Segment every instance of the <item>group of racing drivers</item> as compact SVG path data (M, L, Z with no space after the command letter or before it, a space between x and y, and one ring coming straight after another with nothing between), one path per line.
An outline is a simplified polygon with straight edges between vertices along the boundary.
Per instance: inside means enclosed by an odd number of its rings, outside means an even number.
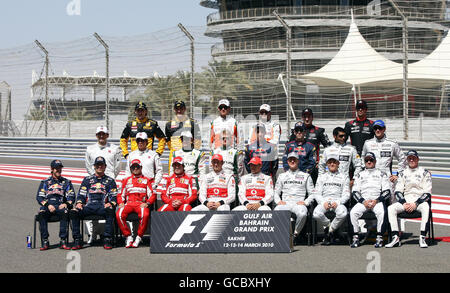
M377 235L374 247L383 247L383 236L386 225L390 223L393 239L386 247L401 246L397 214L419 210L422 216L419 247L428 247L425 239L432 185L430 172L418 166L419 156L415 150L409 150L405 155L396 142L385 136L386 126L382 120L367 120L367 103L361 99L355 104L357 118L346 123L344 128L336 127L333 131L334 143L329 140L324 129L313 125L313 111L309 108L302 110L302 121L297 122L291 132L282 157L283 172L278 172L278 149L281 133L281 126L272 119L271 107L267 103L260 106L258 122L251 128L245 148L239 147L245 143L238 133L238 122L230 115L231 107L229 100L223 99L218 102L219 116L211 122L209 145L210 152L203 151L200 128L195 120L186 116L186 103L177 100L174 105L174 119L167 122L163 133L157 121L148 118L146 103L140 102L135 106L136 119L127 123L120 140L120 147L108 142L109 134L107 127L101 126L96 130L97 143L87 147L85 161L88 174L76 194L70 180L62 176L63 163L59 159L51 162L51 177L41 181L36 198L41 207L38 216L41 235L41 251L49 248L48 222L55 216L60 222L60 249L79 249L83 247L79 220L85 220L91 245L103 227L103 247L112 250L115 218L124 237L126 248L138 247L147 228L151 205L155 204L158 194L163 202L158 211L224 211L287 210L296 215L294 239L301 233L310 210L313 218L323 225L325 234L322 245L330 245L336 237L336 232L349 213L353 237L351 243L352 248L360 246L359 234L360 228L359 219L369 210L375 214ZM166 143L169 149L168 175L164 176L160 158ZM126 159L125 177L117 187L115 180L119 173L122 156ZM137 229L126 219L130 213L136 213L139 220ZM68 222L72 221L73 245L68 244ZM391 171L394 157L398 162L397 176ZM90 216L98 216L104 221L102 226ZM159 139L155 152L153 148L155 138ZM319 155L320 144L325 148ZM131 153L127 150L131 139Z

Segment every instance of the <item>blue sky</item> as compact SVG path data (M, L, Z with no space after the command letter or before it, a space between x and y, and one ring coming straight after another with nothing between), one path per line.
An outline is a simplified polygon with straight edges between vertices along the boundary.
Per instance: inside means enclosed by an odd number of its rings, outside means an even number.
M177 27L178 23L195 30L190 32L203 35L207 15L218 11L200 6L200 0L25 0L0 0L0 82L5 79L13 88L13 119L22 119L30 104L30 90L32 71L42 75L43 65L43 56L34 43L37 38L51 53L51 74L62 74L63 69L74 75L93 74L94 69L103 75L103 50L92 36L94 32L99 33L112 46L111 74L121 75L125 69L132 75L141 76L152 75L155 71L166 74L189 68L189 42ZM121 58L127 45L133 49L133 44L123 43L123 37L128 36L138 45L139 35L144 35L143 40L146 44L146 55L141 58ZM152 54L164 54L163 47L158 50L151 47L150 41L154 39L157 44L159 37L166 39L174 36L179 38L171 44L166 43L166 49L172 53L169 59L159 58L152 58ZM200 45L195 50L202 50L197 58L196 67L204 66L210 57L210 44ZM67 11L67 5L80 2L81 14L70 16ZM4 98L2 103L3 115L6 108ZM59 91L55 90L50 93L57 96ZM97 60L93 61L90 54L94 54ZM184 49L176 48L184 45ZM80 56L79 60L73 55Z
M67 41L91 35L95 31L101 35L120 36L133 35L153 32L175 26L180 22L187 26L206 26L206 16L216 10L206 8L199 5L200 0L1 0L0 18L1 36L0 48L7 48L30 43L37 39L47 42ZM74 1L79 1L82 14L71 16L67 12L67 6Z

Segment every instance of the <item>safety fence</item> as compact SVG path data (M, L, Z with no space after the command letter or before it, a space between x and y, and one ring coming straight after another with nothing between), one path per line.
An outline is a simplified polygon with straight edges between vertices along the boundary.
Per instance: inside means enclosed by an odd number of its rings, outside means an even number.
M48 138L21 138L17 137L13 138L5 138L0 137L0 155L5 156L45 157L78 158L83 158L88 145L96 143L96 139ZM450 172L450 142L423 142L401 141L398 143L404 152L410 149L416 149L420 156L420 164L431 171ZM281 158L283 154L285 141L281 141L279 148L279 157ZM163 152L162 161L167 163L169 154L167 149ZM110 139L109 141L114 144L119 144L119 139ZM394 170L397 163L394 159ZM208 150L204 143L203 149Z

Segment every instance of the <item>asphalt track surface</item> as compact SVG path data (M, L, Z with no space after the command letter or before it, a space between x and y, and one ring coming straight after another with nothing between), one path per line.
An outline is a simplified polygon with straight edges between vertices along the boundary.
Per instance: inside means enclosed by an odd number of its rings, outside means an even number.
M382 273L404 272L409 273L433 272L446 273L450 272L450 262L448 261L450 253L450 242L440 242L426 249L419 248L417 240L419 228L418 223L406 223L406 231L414 234L399 248L389 249L385 248L377 249L368 244L353 250L347 245L338 245L329 247L297 245L294 252L286 254L149 254L148 238L143 245L136 249L115 248L109 252L100 245L79 250L82 273L250 273L365 273L372 260L370 253L374 251L379 253ZM0 192L1 196L0 215L0 230L3 234L0 238L0 273L34 273L38 272L57 273L66 273L71 259L67 251L54 248L47 251L39 251L40 242L35 249L26 249L26 235L33 232L33 217L39 209L35 197L39 181L0 177ZM44 165L49 165L50 159L0 158L0 163ZM437 194L449 194L450 179L433 179L433 192ZM435 225L435 237L450 237L450 226ZM58 243L58 224L49 224L51 246ZM64 160L65 167L84 167L84 161ZM79 186L75 185L76 192Z

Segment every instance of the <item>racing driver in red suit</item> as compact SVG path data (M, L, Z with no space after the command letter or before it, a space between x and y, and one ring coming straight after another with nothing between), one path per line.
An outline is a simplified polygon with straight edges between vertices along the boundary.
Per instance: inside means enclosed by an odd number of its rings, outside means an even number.
M161 199L165 204L157 211L190 211L192 208L191 203L197 199L197 189L195 181L193 177L185 173L184 168L184 163L182 157L177 157L173 159L172 165L174 174L166 179L163 179L164 188L161 195Z
M117 198L117 202L119 205L116 215L118 225L126 239L126 248L132 247L137 248L142 240L143 235L146 230L150 213L148 207L154 203L156 199L156 194L153 192L152 187L153 180L142 175L142 165L140 160L136 159L131 162L130 170L131 168L132 175L122 180L122 192ZM133 237L129 228L126 222L127 216L132 212L137 213L139 218L139 226L136 238L133 243Z

